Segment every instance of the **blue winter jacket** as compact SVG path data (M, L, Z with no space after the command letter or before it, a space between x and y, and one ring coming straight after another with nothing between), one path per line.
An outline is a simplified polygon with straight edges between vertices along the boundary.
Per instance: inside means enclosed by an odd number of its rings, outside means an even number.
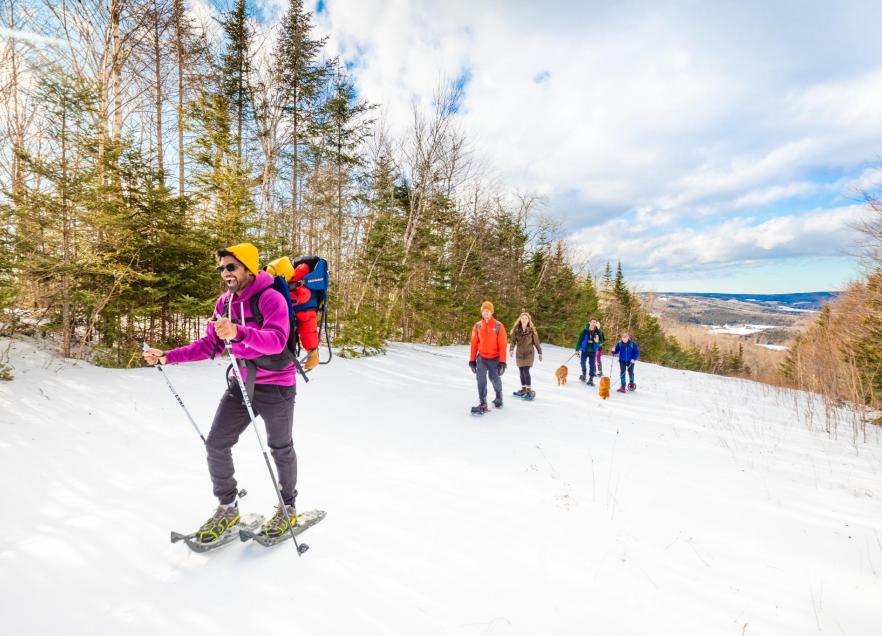
M620 341L616 343L613 354L618 354L619 360L622 362L629 363L638 359L640 354L639 349L635 341L632 339L627 343Z
M582 329L577 340L576 349L581 350L579 351L594 353L604 345L605 341L605 337L601 329L591 331L587 325L584 329ZM599 341L595 343L592 338L596 335L599 336Z

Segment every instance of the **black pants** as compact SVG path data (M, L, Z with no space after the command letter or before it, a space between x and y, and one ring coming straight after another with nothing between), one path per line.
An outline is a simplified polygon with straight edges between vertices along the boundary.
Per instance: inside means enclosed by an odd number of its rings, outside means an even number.
M519 367L521 385L523 386L530 387L531 385L530 366L525 366L523 367Z
M296 386L286 386L259 384L255 386L252 402L253 411L264 421L268 445L274 461L284 500L287 505L293 505L296 497L297 459L293 444L293 414ZM224 394L217 409L206 443L208 467L212 482L214 494L223 505L231 503L236 499L237 489L231 450L251 422L238 385L231 385Z
M634 369L635 364L634 361L628 362L623 361L619 360L620 372L620 377L621 385L625 387L626 379L626 370L632 384L635 380Z

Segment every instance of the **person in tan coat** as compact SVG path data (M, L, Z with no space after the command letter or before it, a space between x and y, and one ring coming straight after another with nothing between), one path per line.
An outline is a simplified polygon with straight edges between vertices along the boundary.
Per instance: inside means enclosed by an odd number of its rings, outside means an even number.
M542 351L538 333L528 312L523 312L510 333L510 355L516 351L516 363L519 369L522 386L521 390L513 393L517 396L531 401L535 396L535 392L531 388L530 370L534 362L534 350L538 354L540 363L542 359Z

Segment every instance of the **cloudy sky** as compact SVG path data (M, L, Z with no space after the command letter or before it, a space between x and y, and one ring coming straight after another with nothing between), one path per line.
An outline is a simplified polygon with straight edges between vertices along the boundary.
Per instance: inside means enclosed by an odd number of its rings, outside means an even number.
M428 101L440 80L461 82L465 91L459 117L477 152L510 189L542 193L550 211L562 221L571 242L590 256L595 268L620 259L629 278L649 290L772 292L837 289L859 274L853 227L864 212L859 192L879 186L882 157L882 3L837 1L523 2L512 0L321 0L312 5L319 28L331 36L330 48L348 64L364 99L383 105L383 117L393 129L406 126L412 99ZM259 0L261 17L272 21L288 4L282 0Z

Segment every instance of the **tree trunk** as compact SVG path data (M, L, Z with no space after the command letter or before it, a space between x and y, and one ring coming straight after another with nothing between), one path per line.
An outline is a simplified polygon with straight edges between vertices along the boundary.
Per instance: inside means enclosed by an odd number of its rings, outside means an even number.
M60 193L62 209L62 252L64 261L62 279L62 354L65 358L70 357L72 336L69 269L70 265L70 224L67 187L67 100L65 95L62 102L61 139L61 180Z
M112 133L112 139L117 142L121 138L123 118L122 107L122 85L121 70L122 62L120 28L121 6L123 0L111 0L111 22L110 26L112 35L112 50L111 63L114 99L114 115Z
M177 129L178 137L178 195L182 207L185 187L185 180L184 167L185 163L184 146L184 65L182 21L184 17L183 0L175 0L175 14L176 44L178 79Z
M158 178L161 185L165 183L163 155L162 104L161 57L160 42L160 16L157 0L154 0L153 4L154 32L154 67L156 90L155 100L156 112L156 130L157 162Z

